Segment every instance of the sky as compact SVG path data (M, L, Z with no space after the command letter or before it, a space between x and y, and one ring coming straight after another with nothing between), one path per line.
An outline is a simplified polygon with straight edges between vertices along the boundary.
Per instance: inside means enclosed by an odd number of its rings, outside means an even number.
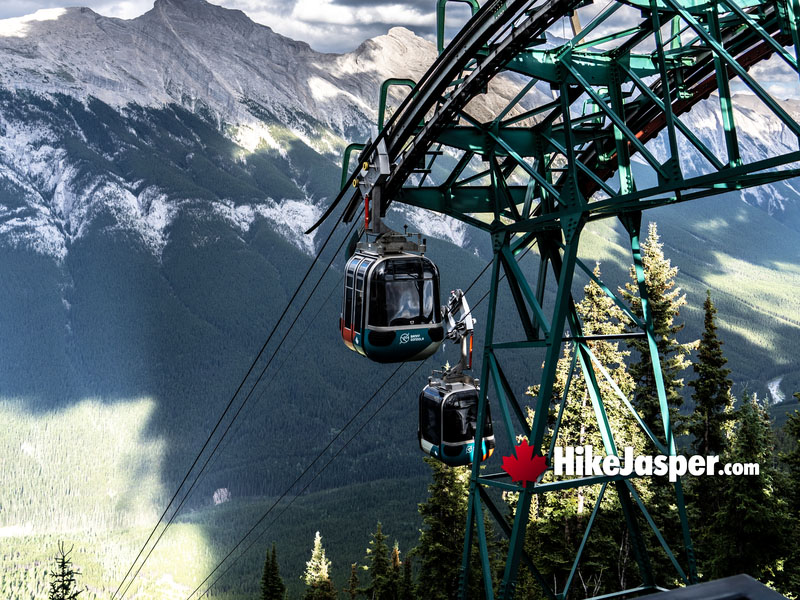
M385 33L393 26L404 26L429 39L434 40L436 23L435 10L436 0L407 0L400 2L389 0L211 0L215 4L243 11L254 21L268 26L282 35L309 43L316 50L326 52L346 52L354 49L365 40ZM102 15L128 19L137 17L153 7L153 0L0 0L0 19L23 16L44 8L58 8L68 6L87 6ZM469 8L460 2L448 4L447 23L456 26L464 23L469 15Z

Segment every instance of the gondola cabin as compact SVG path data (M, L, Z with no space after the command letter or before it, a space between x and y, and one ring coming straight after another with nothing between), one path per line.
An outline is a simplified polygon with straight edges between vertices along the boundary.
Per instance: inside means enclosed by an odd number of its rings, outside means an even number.
M421 255L408 252L385 253L380 247L358 249L347 262L342 313L340 320L341 335L347 347L377 362L384 363L423 360L435 352L443 341L444 331L439 302L439 273L433 262Z
M463 382L445 383L439 379L431 378L419 397L419 425L418 436L421 449L426 453L451 466L456 466L472 464L475 450L475 438L477 426L479 388L475 385ZM488 459L496 447L488 404L480 448L481 461Z

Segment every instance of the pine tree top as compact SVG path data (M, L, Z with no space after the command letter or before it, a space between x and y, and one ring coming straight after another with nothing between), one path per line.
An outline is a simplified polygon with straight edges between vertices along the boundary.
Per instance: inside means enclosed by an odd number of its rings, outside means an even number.
M73 548L66 550L63 542L59 542L58 547L58 553L54 558L56 565L56 571L50 571L50 587L48 600L76 600L83 590L78 590L76 576L81 574L73 567L70 555Z
M382 525L380 521L377 524L376 530L373 534L367 550L367 555L370 560L369 569L373 578L373 580L377 578L388 574L390 565L388 556L389 552L386 542L387 537L382 531Z
M761 403L755 393L751 395L746 390L740 408L731 453L733 460L737 462L757 462L763 466L771 463L774 447L774 436L769 415L766 409Z
M665 256L655 223L650 223L647 238L641 245L644 274L644 286L648 299L649 312L652 319L653 332L662 373L667 402L670 406L673 431L679 434L681 418L676 409L684 403L680 391L684 384L682 373L690 364L689 355L697 345L697 341L682 343L677 340L677 335L685 326L675 320L680 314L680 308L686 304L686 296L674 281L678 271ZM653 427L661 419L657 388L648 339L633 339L628 344L638 353L638 360L630 364L629 371L636 383L635 405L643 419ZM630 271L631 281L619 290L635 315L643 318L643 309L636 272L633 266ZM629 323L628 331L640 332L639 326Z
M325 581L330 579L329 571L331 566L331 561L326 557L322 542L321 533L317 531L315 537L311 558L306 564L306 569L304 575L304 580L307 585L318 585Z

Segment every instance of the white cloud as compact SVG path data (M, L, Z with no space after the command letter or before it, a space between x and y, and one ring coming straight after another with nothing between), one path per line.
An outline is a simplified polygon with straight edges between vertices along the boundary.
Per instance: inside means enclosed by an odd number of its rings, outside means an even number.
M750 71L750 75L759 82L769 81L787 83L793 83L797 86L800 86L800 81L796 72L780 57L774 53L769 59L754 65ZM788 48L789 53L792 54L792 48Z
M398 4L371 6L343 6L331 0L298 0L292 13L292 17L306 23L320 23L350 26L357 24L389 23L402 26L429 26L435 19L435 15L432 11L424 13L402 4Z
M115 0L97 0L93 2L88 2L84 0L83 5L90 4L92 9L102 15L107 16L125 19L132 19L144 13L153 7L153 0L123 0L119 1Z
M254 21L269 27L278 33L292 39L304 41L311 45L315 50L326 52L344 52L352 50L365 40L371 37L385 33L388 27L376 27L352 24L346 25L323 22L310 22L299 19L290 11L286 13L287 3L281 3L280 9L275 7L270 3L251 0L230 0L223 3L227 7L242 10Z
M0 37L25 37L28 27L31 22L41 21L56 20L66 12L63 8L50 8L48 9L41 9L32 14L19 17L0 20Z

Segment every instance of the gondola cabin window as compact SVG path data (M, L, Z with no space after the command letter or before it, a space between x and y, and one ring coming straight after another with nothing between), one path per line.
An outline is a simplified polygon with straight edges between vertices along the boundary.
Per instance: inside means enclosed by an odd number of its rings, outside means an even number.
M471 441L474 437L476 429L477 419L477 403L471 395L466 397L459 395L454 395L449 400L446 408L443 412L443 438L449 442L462 442ZM489 430L488 434L492 434Z
M440 321L437 309L436 302L439 296L437 275L434 266L427 260L411 258L383 262L376 267L371 279L369 325L379 327L398 327L434 323Z
M352 258L349 263L346 272L345 291L343 309L343 324L346 329L352 329L352 317L355 276L354 278L355 264L359 262L359 258Z
M429 394L434 394L438 397L432 397L428 394L424 393L419 404L420 412L419 419L421 436L430 443L437 446L441 444L441 434L440 427L442 404L437 392L433 389Z
M369 264L369 261L364 261L359 265L356 276L355 297L353 328L356 331L361 331L362 325L363 306L364 296L364 281Z

